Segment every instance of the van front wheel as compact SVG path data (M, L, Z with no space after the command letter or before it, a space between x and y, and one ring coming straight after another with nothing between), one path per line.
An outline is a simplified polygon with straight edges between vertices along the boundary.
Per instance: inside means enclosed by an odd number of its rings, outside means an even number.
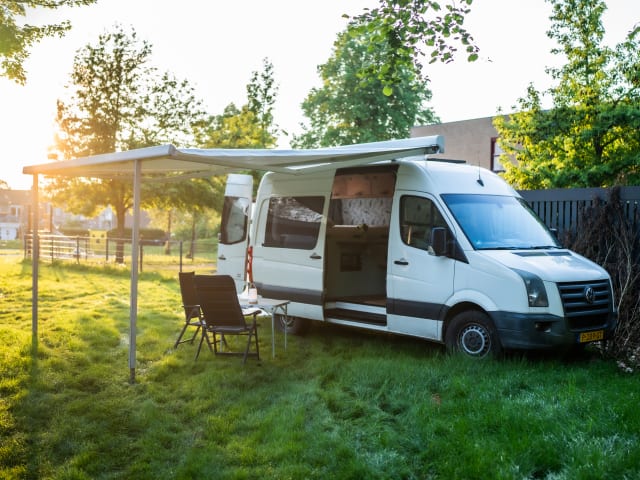
M454 352L461 352L470 357L477 358L484 358L488 356L497 356L501 353L502 349L496 330L491 320L485 313L478 311L466 311L458 314L451 320L446 331L445 338L445 343L449 351Z
M276 327L280 332L284 332L286 327L287 333L295 335L300 335L305 334L308 328L309 321L306 319L290 315L285 316L281 314L275 314L275 321Z

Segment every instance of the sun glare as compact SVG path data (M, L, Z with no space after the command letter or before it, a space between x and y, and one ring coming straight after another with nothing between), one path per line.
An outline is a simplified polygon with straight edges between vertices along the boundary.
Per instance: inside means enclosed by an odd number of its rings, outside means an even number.
M54 132L54 121L55 105L51 105L51 115L42 115L43 110L41 102L51 102L46 92L40 92L34 87L17 85L6 79L0 79L0 123L1 159L0 180L4 180L13 189L29 189L32 184L32 175L23 175L22 170L24 166L38 164L47 162L47 150L53 144Z

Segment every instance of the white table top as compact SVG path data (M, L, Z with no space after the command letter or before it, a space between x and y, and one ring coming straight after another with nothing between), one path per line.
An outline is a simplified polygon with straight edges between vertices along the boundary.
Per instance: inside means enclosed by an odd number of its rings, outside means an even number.
M242 308L274 308L287 305L291 301L283 299L278 299L264 298L258 295L257 303L250 303L248 297L239 295L238 298L240 304Z

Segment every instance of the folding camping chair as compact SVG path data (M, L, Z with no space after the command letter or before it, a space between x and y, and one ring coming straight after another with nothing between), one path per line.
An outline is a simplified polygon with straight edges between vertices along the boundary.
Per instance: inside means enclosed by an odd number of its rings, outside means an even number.
M188 342L193 344L196 337L202 326L202 313L198 301L195 280L195 272L179 272L179 281L185 317L185 323L173 347L177 348L179 344ZM196 330L190 339L182 340L183 336L189 327L196 327Z
M256 318L261 309L242 310L239 303L234 280L228 275L195 275L195 281L199 305L202 311L203 328L202 335L195 358L198 358L203 342L206 341L210 349L215 355L242 355L244 364L248 356L254 356L259 360L259 352L258 335ZM225 342L225 338L232 335L247 336L247 342L243 352L234 352L230 350L220 348L221 342ZM249 324L246 317L253 317ZM250 351L253 344L255 351Z

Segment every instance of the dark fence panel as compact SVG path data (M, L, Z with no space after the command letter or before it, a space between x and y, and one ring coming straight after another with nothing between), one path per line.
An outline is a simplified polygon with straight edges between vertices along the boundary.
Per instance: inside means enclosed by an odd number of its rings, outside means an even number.
M592 206L596 199L606 202L610 194L610 189L604 188L573 188L569 189L525 190L519 192L547 226L557 230L560 237L568 232L577 233L580 229L580 219L585 208ZM640 213L640 186L633 186L629 187L620 187L620 196L623 203L626 216L636 229L639 229L638 220Z

